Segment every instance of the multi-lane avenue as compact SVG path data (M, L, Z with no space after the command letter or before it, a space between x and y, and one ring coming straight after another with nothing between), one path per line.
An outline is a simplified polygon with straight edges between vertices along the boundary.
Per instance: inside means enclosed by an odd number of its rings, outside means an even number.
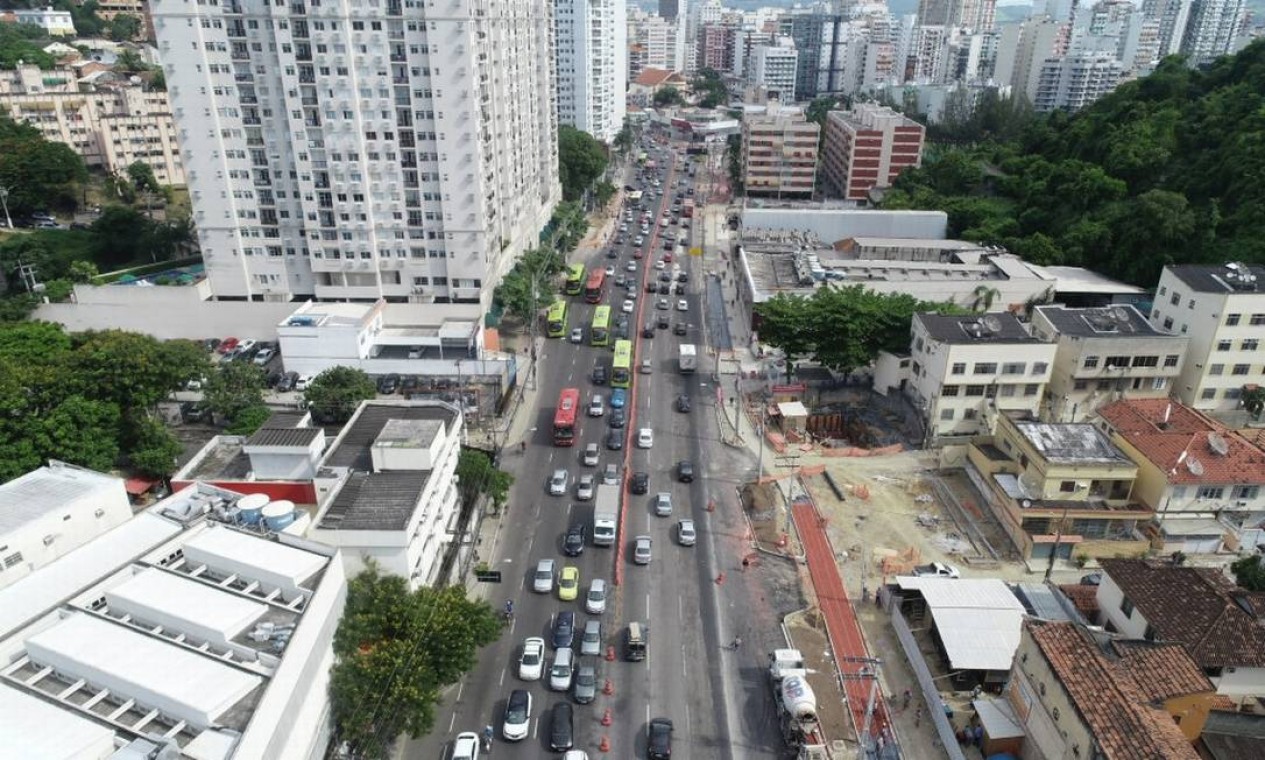
M623 428L611 428L611 386L592 383L594 366L612 367L612 348L590 346L588 327L596 306L569 295L569 328L584 327L584 341L546 340L539 354L536 403L519 412L529 416L524 451L511 439L501 462L516 478L490 563L504 575L487 599L496 608L513 599L515 612L503 638L481 652L479 664L442 702L432 734L403 746L404 757L447 760L456 733L495 727L492 755L508 758L558 757L549 745L553 708L562 701L573 704L575 747L597 759L604 736L611 758L647 758L647 726L654 717L673 721L672 757L688 759L772 757L778 749L774 714L760 673L759 628L776 630L776 615L743 583L717 583L720 573L731 573L745 548L745 523L734 508L707 510L709 502L732 504L734 485L750 472L748 458L721 445L716 423L714 373L703 316L704 274L702 260L672 245L673 259L658 269L667 241L697 241L699 230L682 230L680 215L670 213L678 193L691 198L692 179L680 147L647 144L656 169L629 167L624 181L652 188L658 179L662 193L641 200L650 216L648 237L635 247L643 213L637 201L624 201L633 216L627 232L618 232L624 209L607 245L578 259L590 270L612 266L632 281L624 288L607 279L602 302L612 306L612 332L627 297L636 302L628 320L628 338L634 342L633 382L627 396L627 422ZM593 703L577 705L572 693L549 690L552 626L558 611L576 614L576 653L586 621L599 618L603 625L602 656L577 657L577 664L597 667L599 692ZM577 500L576 480L585 473L600 479L609 463L618 464L623 507L619 539L613 548L587 544L579 557L564 556L561 542L570 524L581 523L591 532L594 502ZM549 594L533 592L532 575L541 558L580 570L580 595L576 601L561 601L556 586ZM563 387L581 390L575 446L556 447L553 440L554 406ZM533 699L527 738L511 743L501 735L506 703L513 689L526 689ZM544 679L520 681L518 660L527 637L543 637L547 645ZM594 577L615 583L604 615L586 614L583 597ZM633 621L644 626L648 643L644 661L624 660L623 634ZM699 371L684 375L677 370L680 344L699 346ZM632 538L644 535L652 538L652 560L646 566L632 563ZM684 517L695 521L699 539L693 547L679 544L676 525ZM566 496L549 495L549 477L560 468L569 474ZM683 293L658 294L661 271L685 281ZM673 515L656 517L652 502L660 491L671 494ZM632 494L629 480L638 471L649 475L647 494ZM600 446L599 466L584 466L583 451L590 442ZM607 401L606 414L590 417L586 411L595 393ZM681 461L694 465L693 482L678 482ZM637 447L638 430L653 430L653 446ZM612 451L608 438L616 430L623 447ZM676 399L687 395L690 411L680 411ZM737 635L749 639L740 648L728 648ZM615 661L606 660L607 647L614 647ZM609 708L612 725L601 722Z

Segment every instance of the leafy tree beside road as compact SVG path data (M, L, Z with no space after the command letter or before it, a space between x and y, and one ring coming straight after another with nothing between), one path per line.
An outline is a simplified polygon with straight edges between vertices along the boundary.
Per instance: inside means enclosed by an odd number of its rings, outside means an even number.
M496 640L502 630L500 621L487 603L468 599L462 585L410 591L404 578L381 574L376 565L372 564L349 582L345 609L334 639L335 664L332 671L330 691L336 743L346 743L353 757L372 759L390 757L395 741L403 735L417 737L432 729L442 690L455 682L476 664L478 650Z
M204 404L219 418L227 422L233 434L250 434L266 419L269 412L264 403L263 390L265 383L265 375L262 368L247 362L231 361L220 363L207 379L204 389ZM257 424L252 428L245 423L256 420ZM263 420L259 418L259 408L263 409Z
M474 449L461 449L456 470L460 484L459 488L462 502L468 505L473 504L481 494L486 494L498 509L506 503L513 478L510 474L495 468L490 458L484 452Z
M571 201L579 200L585 192L605 171L608 159L604 145L590 135L571 126L564 125L559 128L558 149L559 173L564 199Z
M668 85L656 91L653 97L653 105L657 108L674 105L683 105L687 102L681 92L675 87Z
M557 252L546 247L525 252L512 270L506 274L494 291L493 300L502 306L506 312L526 322L536 319L540 310L557 299L556 276L563 270L563 259Z
M321 372L310 383L304 393L304 397L314 418L321 422L342 423L349 420L361 402L375 398L377 394L376 386L371 378L361 370L349 367L337 366Z

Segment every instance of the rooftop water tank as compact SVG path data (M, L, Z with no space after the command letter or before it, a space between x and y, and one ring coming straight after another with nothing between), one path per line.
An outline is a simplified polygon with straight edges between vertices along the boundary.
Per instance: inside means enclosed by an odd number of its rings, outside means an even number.
M258 525L263 511L270 501L266 494L251 494L238 499L236 506L240 511L240 520L243 525Z
M281 531L295 521L296 517L295 506L290 500L278 500L270 503L263 510L262 515L265 526L271 531Z

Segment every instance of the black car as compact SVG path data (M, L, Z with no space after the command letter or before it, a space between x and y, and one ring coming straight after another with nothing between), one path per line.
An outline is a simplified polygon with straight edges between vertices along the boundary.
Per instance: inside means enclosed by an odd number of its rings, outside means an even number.
M679 394L676 400L676 410L681 413L688 413L691 409L691 404L689 396L684 394Z
M569 528L564 536L563 547L563 552L566 556L575 557L582 554L585 547L586 529L583 523L574 523Z
M687 324L683 322L679 322L674 325L673 330L674 335L683 336L687 335L688 328Z
M664 270L659 273L658 279L663 282L670 282L672 279L672 273L668 271Z
M616 339L628 339L629 335L629 323L627 318L622 317L616 322L615 329L615 333Z
M643 329L642 334L642 338L655 338L655 328L653 323L647 323Z
M277 391L282 392L288 392L294 389L294 387L299 378L299 374L293 370L285 373L276 388Z
M694 470L692 462L685 460L681 460L678 464L678 481L684 483L689 483L693 481L694 477Z
M400 380L400 376L394 372L380 377L377 386L378 393L382 395L387 395L394 394L399 386Z
M630 491L634 494L644 494L648 493L649 483L649 475L645 472L635 472L630 481Z
M665 282L660 282L658 288L658 295L670 295L670 285Z
M281 381L284 376L284 373L280 371L273 371L267 375L265 382L266 388L275 389Z
M647 282L646 289L647 293L654 293L657 287L655 281L651 280Z
M561 702L554 706L551 725L550 745L553 750L559 752L568 750L573 747L573 708L569 702Z
M630 281L626 279L624 273L619 273L615 276L614 283L615 287L624 288L629 286Z
M573 611L566 610L558 612L554 620L552 632L552 644L554 648L570 648L573 642L575 627L575 615Z
M670 326L670 319L667 312L659 313L657 325L659 329L668 329Z
M418 391L421 385L420 377L414 375L407 375L402 380L400 388L400 393L407 397Z
M647 757L651 760L670 760L673 727L673 723L669 720L664 718L655 718L649 722Z
M611 428L623 428L626 423L626 411L622 408L612 408L608 416L609 424Z
M618 430L611 430L606 439L606 449L613 451L618 451L622 450L624 443L624 434Z
M612 248L607 250L606 257L609 259L614 259L618 258L619 254L618 249ZM622 240L616 242L622 243Z
M596 364L592 373L592 382L596 385L605 385L608 379L607 370L605 366L601 364Z

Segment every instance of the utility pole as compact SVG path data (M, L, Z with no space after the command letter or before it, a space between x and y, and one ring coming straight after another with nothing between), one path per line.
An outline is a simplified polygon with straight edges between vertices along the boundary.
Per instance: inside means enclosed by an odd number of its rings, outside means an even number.
M842 680L869 680L870 688L867 699L863 725L859 729L858 760L877 757L879 747L872 734L873 721L876 705L881 696L879 692L879 670L883 664L880 658L860 657L846 657L840 659L844 662L862 663L862 667L857 672L850 674L841 674Z
M7 205L7 199L10 193L10 189L6 186L0 186L0 203L3 207L6 225L9 230L14 228Z

